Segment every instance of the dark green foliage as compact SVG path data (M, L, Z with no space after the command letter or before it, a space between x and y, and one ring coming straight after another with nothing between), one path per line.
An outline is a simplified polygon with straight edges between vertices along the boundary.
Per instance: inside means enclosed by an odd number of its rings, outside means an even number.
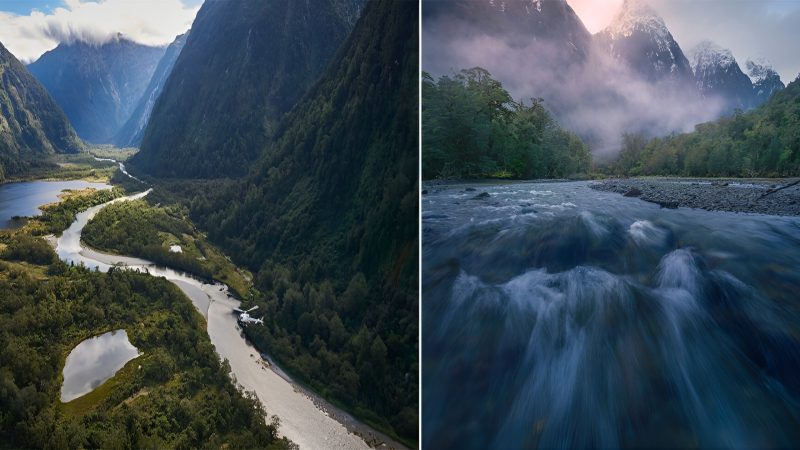
M443 76L436 82L427 74L423 74L422 89L422 117L423 155L422 174L425 179L441 177L469 178L484 177L526 178L557 178L588 172L591 160L588 148L577 136L560 128L543 107L541 99L533 99L530 106L514 101L508 92L482 68L465 69L453 76Z
M43 157L58 153L70 153L79 151L83 147L65 115L47 92L16 58L0 43L0 182L11 176L20 174L29 169L31 165L38 165Z
M45 53L27 68L44 85L69 118L81 138L96 144L109 143L134 110L146 87L165 49L161 47L150 47L123 38L119 38L100 45L78 41L71 43L62 43L56 48Z
M290 0L242 0L238 1L208 0L201 7L186 43L155 106L141 144L141 151L131 162L141 170L158 177L209 178L246 174L272 135L281 117L292 108L325 68L353 25L364 0L334 0L309 2Z
M68 266L56 260L46 269L50 277L42 281L8 263L0 261L0 418L0 441L5 448L286 448L291 443L277 438L277 427L265 424L263 407L251 397L242 395L231 382L227 365L220 362L207 336L203 319L175 286L163 279L133 272L114 270L106 274ZM141 370L132 367L107 394L77 414L59 404L62 367L70 350L84 339L103 332L125 327L132 342L144 354L133 361ZM23 238L10 244L21 253L34 254L41 250L41 241Z
M0 254L0 258L7 260L23 261L39 265L48 265L53 262L55 256L52 249L48 243L42 239L25 234L21 234L14 239L12 239L4 251Z
M179 213L161 208L147 208L142 201L115 203L106 207L85 226L82 237L87 244L93 247L119 254L137 256L165 266L190 273L203 279L210 280L213 275L212 269L193 256L185 253L174 253L164 246L159 233L166 232L178 237L184 234L191 234L195 231L186 221L179 218Z
M608 168L613 174L625 175L735 176L740 177L780 177L800 175L800 80L795 80L783 90L773 95L766 103L751 111L744 113L738 111L731 116L696 126L694 132L651 139L636 135L625 135L619 158Z
M274 355L278 362L327 397L341 403L372 424L413 444L416 440L418 395L417 194L418 4L408 1L379 0L368 3L362 18L319 82L286 118L278 132L276 142L268 147L252 174L243 180L221 184L193 184L199 192L192 194L190 186L169 185L189 205L193 220L237 262L256 272L255 284L263 294L255 299L264 314L266 327L247 327L246 331L257 347ZM158 188L151 202L163 198Z
M75 220L75 216L81 211L85 210L93 206L99 205L124 195L124 190L118 187L110 189L98 190L90 195L80 195L70 196L55 204L47 206L42 208L44 213L40 219L44 226L44 230L33 230L38 234L59 234L68 227Z

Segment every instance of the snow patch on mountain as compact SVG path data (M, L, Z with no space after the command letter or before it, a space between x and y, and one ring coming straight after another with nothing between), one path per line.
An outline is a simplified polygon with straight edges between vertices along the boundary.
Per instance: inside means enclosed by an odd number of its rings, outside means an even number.
M731 51L720 46L710 41L706 40L698 44L690 53L690 62L693 69L696 73L704 71L710 68L719 68L724 69L733 66L737 63Z
M776 92L786 88L780 77L773 67L763 59L759 59L755 61L750 60L746 61L747 74L752 81L755 96L757 104L763 103L765 101Z
M755 61L748 59L745 64L748 72L747 72L753 83L759 83L777 75L777 73L765 59L760 58Z
M643 0L625 0L621 9L610 24L605 31L614 39L621 37L630 37L634 32L638 31L646 33L664 42L671 40L671 36L662 18Z

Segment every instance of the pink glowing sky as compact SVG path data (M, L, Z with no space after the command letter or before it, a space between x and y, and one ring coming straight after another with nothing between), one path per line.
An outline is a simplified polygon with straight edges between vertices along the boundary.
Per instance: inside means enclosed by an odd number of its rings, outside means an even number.
M595 33L601 30L610 23L615 14L622 4L624 0L567 0L568 3L578 15L590 33Z
M732 51L741 66L747 58L764 58L773 65L787 84L800 74L800 61L796 46L789 43L800 41L800 0L645 0L664 20L671 33L684 51L688 51L700 41L708 39ZM625 0L566 0L580 18L589 32L593 34L609 25Z

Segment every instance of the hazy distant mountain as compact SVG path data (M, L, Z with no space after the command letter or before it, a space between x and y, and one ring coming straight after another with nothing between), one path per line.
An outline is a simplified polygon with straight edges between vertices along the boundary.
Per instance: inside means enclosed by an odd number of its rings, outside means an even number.
M592 36L565 0L437 0L423 2L423 69L435 77L478 66L487 70L517 99L541 98L562 126L577 133L591 146L596 157L616 152L623 133L632 132L655 135L690 129L694 124L715 118L720 111L717 103L703 101L695 85L691 66L661 18L644 3L627 0L609 28Z
M668 29L662 18L648 5L642 0L625 0L622 7L609 26L595 36L599 45L606 50L615 58L625 64L650 82L667 81L676 86L688 87L693 85L693 72L688 60Z
M41 85L28 71L4 46L0 43L0 182L10 175L24 171L26 165L44 156L56 153L67 153L79 151L82 145L64 113Z
M425 62L427 70L440 75L464 67L461 53L480 53L481 35L495 39L512 48L527 50L530 58L540 60L542 65L566 65L584 61L591 52L592 37L571 7L564 0L445 0L441 1L422 1L422 7L427 39L424 45L429 46L428 53L436 55ZM492 54L478 55L473 56L491 58ZM456 53L449 51L454 47L459 47ZM493 67L484 67L491 71ZM541 51L546 46L547 52Z
M760 105L770 98L775 93L786 87L777 72L770 66L765 63L759 63L749 60L746 63L748 73L753 85L753 98L754 106Z
M160 177L217 177L241 175L246 172L274 131L283 114L289 111L325 68L354 25L365 0L329 0L309 2L289 0L207 0L198 13L189 36L154 108L143 138L140 151L131 163L141 170Z
M110 143L137 105L159 61L164 53L164 48L146 46L120 37L107 43L98 45L81 42L63 43L44 54L27 68L47 89L66 114L80 137L94 143Z
M139 100L139 104L114 138L114 144L119 147L138 147L141 142L145 128L150 117L155 104L162 91L167 79L171 73L175 63L185 44L188 32L178 36L167 48L156 68L144 93Z
M705 98L716 97L722 99L725 103L725 111L730 112L736 109L747 109L753 106L754 102L753 84L748 76L743 73L730 50L721 47L710 41L703 41L690 52L692 65L696 82L699 90Z

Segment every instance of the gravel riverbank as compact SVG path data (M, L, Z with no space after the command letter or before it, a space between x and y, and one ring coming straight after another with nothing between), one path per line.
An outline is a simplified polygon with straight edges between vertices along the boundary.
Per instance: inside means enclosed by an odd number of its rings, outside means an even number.
M618 179L606 180L592 184L591 188L601 191L614 192L631 197L637 197L645 201L655 203L667 208L687 207L708 210L753 213L787 216L800 216L800 184L795 184L799 179L715 179L649 178L647 179Z

